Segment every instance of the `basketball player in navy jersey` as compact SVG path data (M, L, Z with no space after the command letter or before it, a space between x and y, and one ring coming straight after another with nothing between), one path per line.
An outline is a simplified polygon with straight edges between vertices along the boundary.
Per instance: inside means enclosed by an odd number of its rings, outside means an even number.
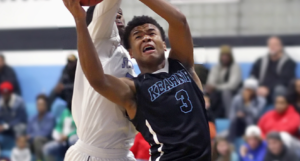
M201 83L194 70L193 45L191 34L187 21L184 15L165 0L140 0L169 23L169 39L171 47L169 58L165 59L165 54L166 48L164 31L158 23L153 19L146 16L136 17L129 23L125 30L124 37L124 45L129 52L132 58L135 58L142 73L135 79L119 78L103 73L103 68L89 34L85 20L85 13L79 4L79 0L64 0L66 6L72 14L76 22L78 42L78 49L81 67L84 73L91 86L100 94L115 103L125 108L126 112L138 131L140 131L144 137L151 146L151 161L211 161L209 129L205 109Z

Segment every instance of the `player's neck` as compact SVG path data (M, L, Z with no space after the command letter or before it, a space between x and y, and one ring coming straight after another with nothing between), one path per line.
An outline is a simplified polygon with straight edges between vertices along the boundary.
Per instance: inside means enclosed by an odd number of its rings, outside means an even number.
M141 63L137 65L139 65L139 68L141 72L141 74L149 73L153 73L165 67L166 60L165 59L163 60L158 63L145 64Z

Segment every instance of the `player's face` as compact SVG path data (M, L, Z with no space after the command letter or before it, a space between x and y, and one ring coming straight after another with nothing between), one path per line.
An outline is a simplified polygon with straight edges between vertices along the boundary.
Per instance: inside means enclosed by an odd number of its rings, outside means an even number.
M123 16L123 13L121 8L120 7L117 13L117 15L115 21L118 28L119 32L124 33L125 27L125 20Z
M139 62L148 64L152 64L160 61L164 59L164 52L166 51L166 47L165 43L162 38L159 30L155 25L149 24L143 24L145 25L138 26L133 29L130 34L130 40L129 38L131 48L129 50L130 55L134 58Z

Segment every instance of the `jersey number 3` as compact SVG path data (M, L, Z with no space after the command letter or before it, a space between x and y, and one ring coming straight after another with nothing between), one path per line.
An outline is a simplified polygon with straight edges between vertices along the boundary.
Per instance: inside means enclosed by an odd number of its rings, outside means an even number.
M183 113L188 113L192 111L193 107L188 95L187 91L186 91L182 89L183 90L178 91L175 96L175 97L177 101L181 101L182 102L182 106L181 104L180 108Z

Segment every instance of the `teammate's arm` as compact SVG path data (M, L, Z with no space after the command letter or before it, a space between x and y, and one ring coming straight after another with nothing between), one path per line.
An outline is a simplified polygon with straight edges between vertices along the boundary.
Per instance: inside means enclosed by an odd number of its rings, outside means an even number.
M201 82L196 73L194 69L193 43L193 42L189 26L186 17L182 13L166 0L139 0L142 2L163 18L169 23L169 39L171 47L171 49L169 57L175 59L179 60L182 63L192 76L195 81L201 90L203 89L202 86Z
M80 5L78 0L63 0L66 6L72 14L74 18L76 23L77 35L77 44L79 56L80 63L83 71L86 77L90 84L95 90L108 99L117 104L125 108L130 117L133 118L135 114L134 87L133 81L125 79L119 79L110 75L106 75L103 70L102 65L99 59L95 48L88 31L85 19L86 15L85 11L83 9Z

